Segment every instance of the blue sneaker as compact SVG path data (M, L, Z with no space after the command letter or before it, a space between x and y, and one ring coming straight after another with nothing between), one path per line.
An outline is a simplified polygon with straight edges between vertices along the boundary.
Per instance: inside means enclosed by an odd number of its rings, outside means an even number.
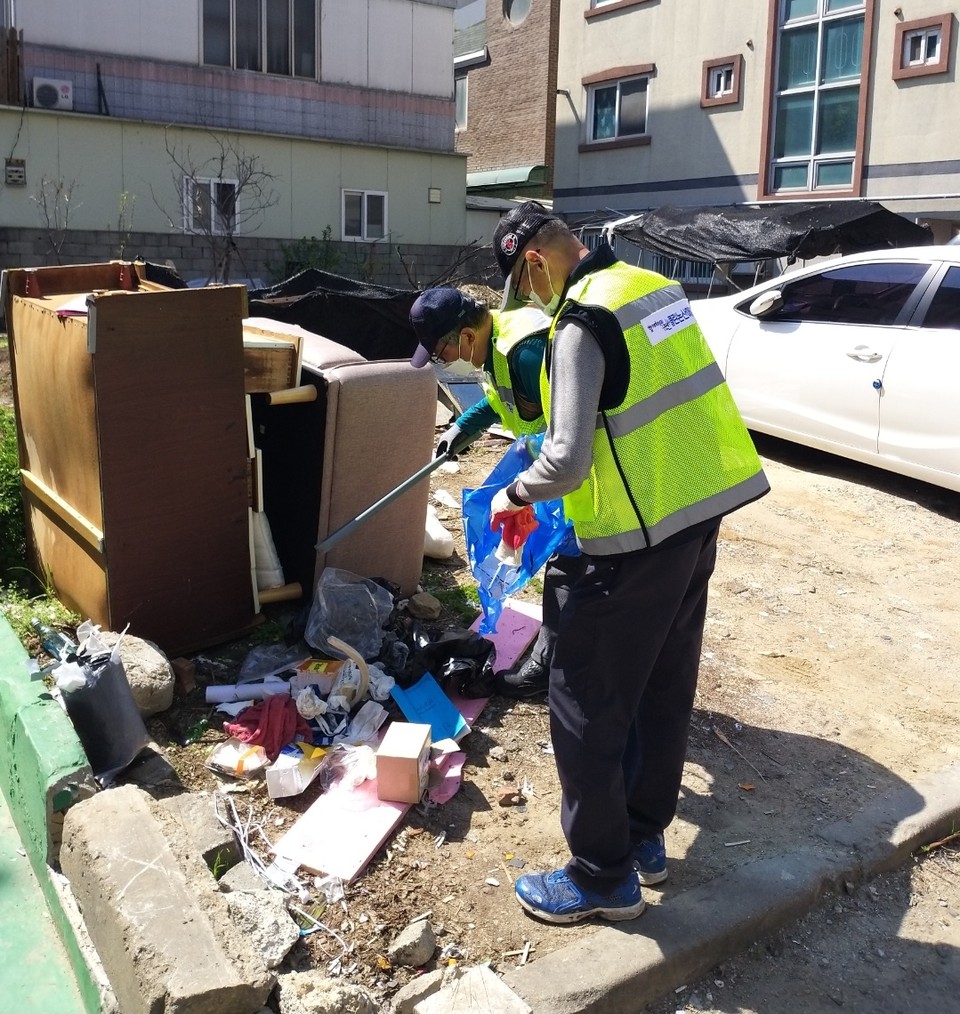
M635 919L644 911L645 905L637 877L632 875L617 884L606 894L583 890L572 881L564 869L545 874L524 874L517 879L515 887L517 899L523 907L532 914L550 923L573 923L595 915L616 921Z
M651 837L642 839L639 844L633 846L632 854L634 869L638 872L640 884L647 886L658 884L667 879L667 873L664 840L662 833Z

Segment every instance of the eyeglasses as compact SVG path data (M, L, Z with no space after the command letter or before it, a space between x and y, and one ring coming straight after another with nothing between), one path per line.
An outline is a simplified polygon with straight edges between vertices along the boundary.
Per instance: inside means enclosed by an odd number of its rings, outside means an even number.
M443 351L449 346L457 343L459 346L460 336L459 330L458 332L447 335L440 339L430 357L430 362L437 366L446 366L446 361L442 356Z
M518 302L527 303L531 301L531 293L533 289L530 262L524 258L521 262L521 267L516 279L513 290L514 299ZM523 277L524 265L526 269L527 275L528 292L525 294L521 293L520 287ZM533 252L540 253L539 248Z

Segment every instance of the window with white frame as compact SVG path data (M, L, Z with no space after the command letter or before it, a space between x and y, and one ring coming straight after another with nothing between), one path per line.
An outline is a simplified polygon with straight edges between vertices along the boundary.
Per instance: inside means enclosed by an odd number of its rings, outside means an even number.
M468 98L468 79L467 74L455 75L454 85L455 105L455 127L457 131L461 131L466 130L467 126Z
M317 78L317 0L203 0L202 9L203 39L203 60L205 64L298 77Z
M646 135L647 126L647 110L648 76L643 75L599 83L589 87L588 94L587 140L592 143Z
M902 62L904 66L914 66L938 63L940 58L941 32L940 27L906 33L904 37L903 54Z
M733 93L733 65L731 64L711 68L708 85L708 96L712 98L722 97Z
M383 192L348 190L342 190L342 236L344 240L361 240L372 241L385 238L387 234L387 194Z
M853 183L857 147L865 0L781 0L776 45L775 110L770 172L770 190L776 193L850 189Z
M183 177L182 189L183 228L186 233L205 235L229 235L235 233L236 223L238 181L229 179L194 177Z
M918 20L901 22L896 26L893 76L894 80L943 73L947 71L951 44L952 27L954 18L952 13Z
M701 108L739 103L740 99L743 58L739 53L733 56L721 57L704 61L702 75Z

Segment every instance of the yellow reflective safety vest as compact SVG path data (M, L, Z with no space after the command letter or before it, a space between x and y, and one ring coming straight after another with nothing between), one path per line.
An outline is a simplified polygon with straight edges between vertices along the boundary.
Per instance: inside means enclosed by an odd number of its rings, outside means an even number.
M510 374L510 359L512 353L521 342L535 335L541 335L544 342L552 320L534 306L508 311L491 311L493 319L490 342L492 351L493 373L483 370L481 384L489 404L498 415L505 429L515 436L542 432L546 425L541 404L537 402L528 402L514 391Z
M614 350L630 376L617 379L626 390L617 404L600 406L593 441L593 465L582 487L563 498L582 550L600 556L652 547L696 524L717 518L765 494L770 489L759 458L722 374L696 322L681 286L661 276L617 261L572 283L550 330L540 388L546 419L550 419L549 359L558 322L569 313L589 324L592 318L603 323L592 329L624 344ZM608 365L612 355L605 349Z

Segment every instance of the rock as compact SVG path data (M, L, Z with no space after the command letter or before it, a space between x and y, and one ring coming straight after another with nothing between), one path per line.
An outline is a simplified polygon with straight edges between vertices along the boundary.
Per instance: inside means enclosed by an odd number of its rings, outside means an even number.
M261 890L252 892L244 891L230 892L226 897L231 918L235 925L252 944L262 956L267 968L277 968L299 937L299 928L287 912L285 896L278 891Z
M498 804L502 807L518 806L523 805L526 801L526 797L520 789L516 788L504 788L499 791L497 795Z
M498 745L490 747L489 754L490 758L499 762L505 762L508 758L508 754L504 747Z
M410 597L407 603L407 610L413 616L418 618L432 621L438 619L442 611L442 605L437 598L427 592L419 592Z
M392 999L391 1014L413 1014L415 1005L440 989L444 983L445 969L439 969L418 976L409 982L395 993Z
M254 871L249 862L241 861L226 871L218 880L219 889L225 893L245 891L250 892L264 889L265 883Z
M125 634L120 645L120 655L135 702L142 717L148 718L170 708L173 702L175 678L172 666L158 646L152 642ZM113 648L121 636L115 632L101 630L100 637L106 647Z
M497 974L487 965L479 965L465 970L453 981L417 1004L414 1009L415 1014L469 1014L494 1011L498 1014L531 1014L531 1007L503 982Z
M420 967L427 963L433 955L436 945L434 930L428 920L423 919L409 925L401 931L388 948L388 957L391 963L414 967Z
M279 976L278 993L280 1014L350 1014L378 1014L379 1006L367 992L358 986L331 979L317 969L303 972L293 972Z

